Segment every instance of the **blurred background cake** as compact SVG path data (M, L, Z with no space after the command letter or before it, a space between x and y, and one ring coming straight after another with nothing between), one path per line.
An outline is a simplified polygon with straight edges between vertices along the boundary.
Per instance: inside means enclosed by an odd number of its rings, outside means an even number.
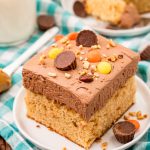
M142 13L149 12L150 10L150 1L148 0L139 0L141 1L137 0L124 0L128 3L130 3L131 2L135 4L139 12Z
M85 17L87 15L85 14L90 15L100 20L109 22L110 23L114 25L116 25L123 28L130 28L139 23L140 19L140 13L144 13L150 11L150 4L149 0L144 0L140 1L136 0L97 0L77 0L79 1L75 1L73 8L76 15L81 17Z

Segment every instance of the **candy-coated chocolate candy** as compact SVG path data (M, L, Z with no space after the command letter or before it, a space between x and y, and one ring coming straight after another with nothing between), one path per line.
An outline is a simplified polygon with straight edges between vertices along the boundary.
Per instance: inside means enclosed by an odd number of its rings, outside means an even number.
M111 72L112 68L110 63L106 62L102 62L98 63L97 67L97 71L102 74L109 74Z
M60 54L63 50L60 48L51 48L48 54L48 55L50 59L55 59L59 53Z
M76 40L76 39L78 35L78 33L77 32L73 32L69 34L68 37L69 40Z
M87 57L88 61L94 63L101 61L101 56L99 50L95 50L88 52Z
M61 34L57 34L59 35L56 35L54 39L55 39L55 43L56 42L60 40L65 36Z

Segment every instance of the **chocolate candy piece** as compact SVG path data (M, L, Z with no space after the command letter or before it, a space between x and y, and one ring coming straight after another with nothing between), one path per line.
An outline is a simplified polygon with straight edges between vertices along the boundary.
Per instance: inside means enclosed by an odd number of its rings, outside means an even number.
M55 67L60 70L65 71L72 70L73 68L73 71L76 67L76 59L75 54L71 51L65 51L61 53L56 57L56 58L54 62Z
M150 60L150 45L146 47L140 54L141 60Z
M54 26L55 26L55 21L53 16L45 15L40 15L39 17L38 15L37 21L39 28L41 31L45 31Z
M116 138L119 142L124 144L129 142L133 140L135 132L136 132L136 129L134 125L128 121L123 121L116 123L113 128L113 131Z
M0 150L12 150L12 149L8 143L0 136Z
M80 81L88 83L93 81L93 76L91 75L85 74L87 75L83 75L79 77L79 79Z
M87 16L87 13L86 12L84 3L80 1L76 1L73 6L73 10L76 15L80 17L84 17L83 18Z
M79 46L81 45L85 47L90 47L94 45L98 45L98 41L97 37L95 33L89 30L84 30L80 32L77 37L76 41L76 45Z

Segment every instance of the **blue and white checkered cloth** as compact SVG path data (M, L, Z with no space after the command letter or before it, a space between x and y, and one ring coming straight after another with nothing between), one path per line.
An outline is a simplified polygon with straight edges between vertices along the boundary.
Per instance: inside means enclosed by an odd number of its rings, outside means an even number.
M10 90L0 95L0 134L11 146L13 150L31 150L31 149L35 150L37 149L31 142L26 139L22 137L13 121L12 109L13 107L14 98L19 90L22 84L21 68L19 68L13 76L12 79L12 85L13 85ZM84 28L84 25L74 16L73 16L69 13L64 11L58 3L56 3L56 0L51 1L49 0L37 0L37 14L44 13L55 16L56 21L61 30L61 33L66 34L71 31L79 31L79 30ZM33 35L25 44L17 46L11 47L0 48L0 68L4 68L12 62L24 52L26 51L26 49L38 39L42 33L41 32L37 30ZM125 38L114 38L115 41L137 52L138 52L141 46L142 45L149 42L150 44L150 33L147 33L147 35L137 36L139 37ZM150 62L148 61L140 61L138 67L138 72L137 74L144 80L146 84L150 87ZM150 129L145 135L137 144L133 146L130 150L150 150Z

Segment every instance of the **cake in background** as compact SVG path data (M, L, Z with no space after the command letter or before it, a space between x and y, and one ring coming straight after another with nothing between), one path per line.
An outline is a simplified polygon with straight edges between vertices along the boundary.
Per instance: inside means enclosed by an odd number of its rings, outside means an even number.
M109 23L114 24L124 28L129 28L136 24L140 21L140 16L135 6L131 3L127 4L123 1L119 0L104 0L106 1L100 0L94 0L94 3L93 0L86 0L86 7L87 13L101 20L111 22Z
M85 16L90 15L100 20L108 22L113 25L117 26L121 28L130 28L136 25L140 22L140 13L144 13L145 12L150 11L150 2L148 2L148 0L141 1L131 0L104 0L76 0L73 6L74 13L78 16L83 17L87 17Z

